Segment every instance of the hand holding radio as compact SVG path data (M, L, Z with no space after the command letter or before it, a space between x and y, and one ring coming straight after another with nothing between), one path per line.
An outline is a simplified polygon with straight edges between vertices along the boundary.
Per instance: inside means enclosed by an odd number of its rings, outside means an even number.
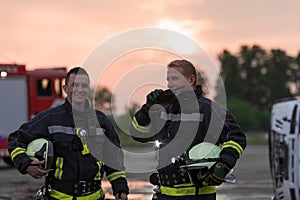
M171 99L175 96L169 89L164 91L161 89L156 89L154 90L147 95L147 99L146 104L150 106L154 105L155 104L160 104L165 102Z

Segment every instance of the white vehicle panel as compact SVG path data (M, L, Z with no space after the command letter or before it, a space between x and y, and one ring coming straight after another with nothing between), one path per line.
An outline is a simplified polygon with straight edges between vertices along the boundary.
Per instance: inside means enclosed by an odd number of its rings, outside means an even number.
M27 121L28 113L28 105L27 84L25 76L18 78L10 78L0 79L0 91L1 95L0 112L0 136L8 136L12 132L18 128L21 124Z

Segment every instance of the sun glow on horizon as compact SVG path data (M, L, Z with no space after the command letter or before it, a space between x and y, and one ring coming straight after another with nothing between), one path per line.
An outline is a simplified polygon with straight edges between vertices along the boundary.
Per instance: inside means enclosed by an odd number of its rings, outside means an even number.
M191 20L188 20L178 21L168 18L163 18L158 21L157 26L159 28L167 29L173 31L177 32L184 35L189 38L193 39L194 40L197 38L199 38L199 34L205 30L209 30L209 24L203 21L199 21L196 23L200 25L197 27L195 27L195 21ZM164 40L172 40L172 42L168 41L169 44L172 44L172 49L177 52L183 54L194 54L197 48L196 42L195 45L187 44L182 41L175 40L172 38L168 38Z
M178 22L169 18L163 18L158 21L157 27L159 28L163 28L178 32L179 32L189 37L191 37L195 36L196 32L192 27L189 27L193 24L190 20L186 20Z

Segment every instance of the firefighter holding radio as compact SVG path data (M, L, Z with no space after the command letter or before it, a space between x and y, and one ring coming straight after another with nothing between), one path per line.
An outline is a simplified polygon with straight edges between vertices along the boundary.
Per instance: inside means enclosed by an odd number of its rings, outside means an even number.
M159 147L158 153L159 159L157 169L157 173L153 173L150 177L150 182L158 187L152 199L165 200L173 199L184 200L216 200L216 186L220 185L229 177L237 161L240 157L246 147L246 138L244 133L240 126L236 122L235 117L218 104L203 96L201 86L197 86L197 73L195 68L192 63L186 60L175 60L168 64L167 72L168 90L164 90L156 89L148 94L146 102L134 116L132 122L131 134L134 139L140 142L158 141Z
M129 191L125 173L123 155L117 133L108 119L102 112L93 109L88 100L90 89L89 85L90 81L87 73L82 67L77 67L70 70L66 77L65 84L63 88L67 95L67 97L64 104L39 113L32 119L23 125L9 136L9 149L10 155L17 169L23 174L28 174L34 178L39 179L45 176L45 187L38 193L39 198L54 199L68 199L72 200L77 199L97 199L104 200L104 193L101 186L101 181L105 173L112 186L112 190L117 200L126 200ZM98 151L92 151L90 147L93 144Z

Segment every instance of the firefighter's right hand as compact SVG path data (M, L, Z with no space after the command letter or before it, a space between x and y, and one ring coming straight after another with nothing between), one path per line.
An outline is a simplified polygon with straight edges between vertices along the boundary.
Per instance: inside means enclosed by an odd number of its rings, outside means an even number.
M201 183L205 186L212 185L217 186L221 185L223 183L225 178L230 171L230 168L226 165L220 162L217 162L213 167L212 173Z
M150 92L147 96L146 104L149 106L151 106L155 104L158 104L159 102L158 100L160 95L164 92L163 90L159 89L155 89L154 91Z
M45 170L41 168L43 167L41 167L44 163L46 161L32 161L28 167L26 169L27 174L28 174L34 178L36 179L40 179L50 171L51 170Z

